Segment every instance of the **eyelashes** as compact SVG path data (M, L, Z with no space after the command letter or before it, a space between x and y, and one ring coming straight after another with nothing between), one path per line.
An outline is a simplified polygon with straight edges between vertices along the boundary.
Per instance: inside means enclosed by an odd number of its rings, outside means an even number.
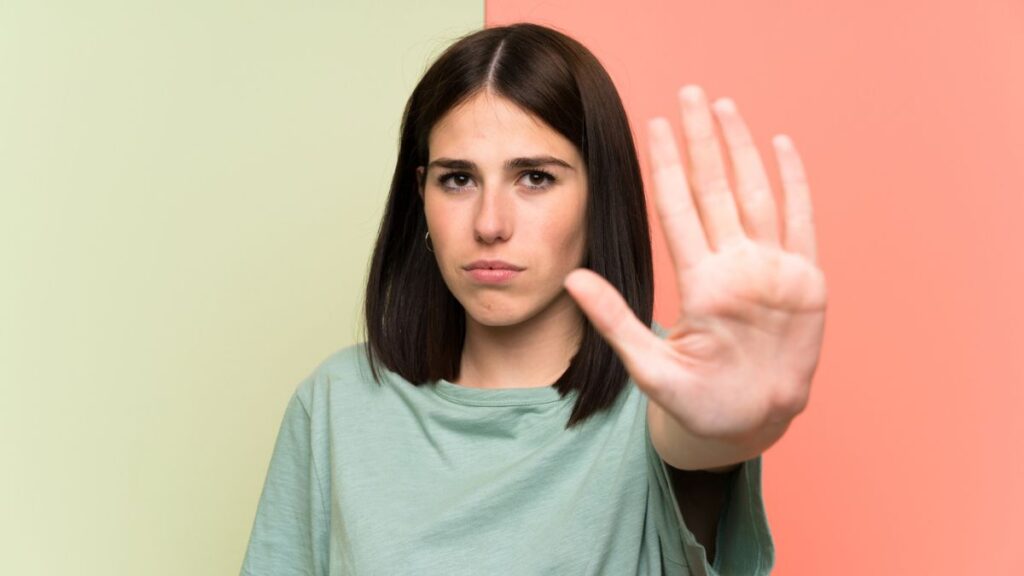
M438 183L443 189L451 191L461 191L469 188L468 182L472 181L471 175L465 172L451 171L440 175L437 180ZM527 188L535 190L543 190L551 186L557 182L557 178L550 173L543 170L530 170L522 173L522 177L525 177L528 182Z

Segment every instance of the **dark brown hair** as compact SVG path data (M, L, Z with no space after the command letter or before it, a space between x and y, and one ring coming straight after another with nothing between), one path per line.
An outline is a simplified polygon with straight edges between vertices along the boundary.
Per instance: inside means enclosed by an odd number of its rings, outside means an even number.
M557 30L527 22L484 29L459 38L431 65L413 91L404 110L397 161L384 214L373 253L365 295L366 351L374 379L380 383L376 361L416 386L442 379L457 381L465 335L465 310L447 288L434 257L426 250L424 239L427 229L422 200L418 193L416 168L429 162L428 137L433 126L450 110L482 90L489 89L537 117L577 146L585 165L588 185L586 216L587 244L582 265L600 274L617 289L640 320L650 327L653 313L653 268L643 183L628 120L613 82L594 55L582 44ZM612 405L626 384L629 372L590 322L586 320L581 344L567 369L554 385L562 396L575 389L578 397L566 427L570 428Z

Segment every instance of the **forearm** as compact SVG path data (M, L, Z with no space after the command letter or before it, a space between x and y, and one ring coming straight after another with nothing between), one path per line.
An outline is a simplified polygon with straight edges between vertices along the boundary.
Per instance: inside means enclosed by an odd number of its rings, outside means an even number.
M701 437L692 433L682 426L656 403L648 400L648 418L652 443L661 458L672 467L682 470L697 470L725 472L736 468L740 463L758 456L779 439L788 427L790 421L776 424L770 424L741 438L713 438Z

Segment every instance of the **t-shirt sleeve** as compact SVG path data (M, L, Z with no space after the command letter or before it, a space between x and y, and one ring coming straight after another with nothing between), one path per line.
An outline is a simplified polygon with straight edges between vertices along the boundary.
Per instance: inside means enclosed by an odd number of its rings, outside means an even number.
M719 518L716 540L715 560L713 564L708 562L705 548L687 527L678 507L676 496L672 490L668 470L651 442L648 428L647 433L647 449L649 470L651 474L652 507L655 514L667 573L693 576L768 575L774 563L774 544L769 528L761 490L761 471L762 455L745 462L733 474L728 498Z
M241 576L303 576L326 575L329 531L329 514L313 457L310 412L300 397L301 385L291 398L286 408L274 447L241 570Z

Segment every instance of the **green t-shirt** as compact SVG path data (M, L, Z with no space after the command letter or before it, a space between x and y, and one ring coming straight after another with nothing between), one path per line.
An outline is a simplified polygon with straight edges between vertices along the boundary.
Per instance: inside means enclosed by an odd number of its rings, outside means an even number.
M775 559L761 491L761 457L745 462L735 475L719 524L714 567L683 521L664 464L651 443L647 426L646 397L631 379L612 407L568 431L564 428L577 393L560 398L556 388L474 389L441 380L418 387L385 369L381 386L372 379L361 343L336 351L299 384L286 408L273 451L241 571L242 576L505 575L768 575Z

